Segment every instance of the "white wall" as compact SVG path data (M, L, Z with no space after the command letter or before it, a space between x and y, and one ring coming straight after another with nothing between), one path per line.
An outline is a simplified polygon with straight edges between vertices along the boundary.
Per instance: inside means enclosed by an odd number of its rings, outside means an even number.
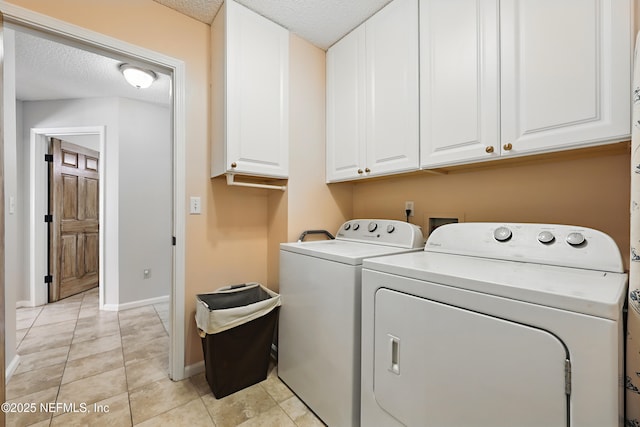
M172 244L172 201L171 114L168 108L127 99L120 99L119 142L120 153L119 162L120 185L119 212L119 237L121 244L119 248L120 288L119 300L120 304L169 295L171 288ZM151 276L148 280L143 278L145 269L151 269Z
M89 99L54 101L23 101L23 134L22 143L25 150L25 159L29 159L29 137L31 128L59 128L101 126L106 126L105 148L101 155L106 203L103 223L105 234L104 266L105 270L104 297L105 305L116 309L127 303L168 295L170 291L170 277L171 255L170 237L171 211L171 192L170 123L170 110L155 105L114 98L94 98ZM137 215L138 210L149 204L148 195L157 192L156 184L163 182L159 177L166 177L168 184L164 185L168 200L166 208L157 214L163 220L153 220ZM154 152L164 146L164 163L158 161L150 162L144 158L135 161L128 157L139 152ZM142 282L142 271L146 268L152 268L152 278ZM158 235L167 235L165 245L158 243ZM137 184L132 186L131 179L137 179ZM153 138L140 137L149 133ZM134 121L135 117L142 118L139 122ZM121 267L120 262L125 262L125 268ZM128 208L133 199L134 205ZM154 203L162 201L160 197Z

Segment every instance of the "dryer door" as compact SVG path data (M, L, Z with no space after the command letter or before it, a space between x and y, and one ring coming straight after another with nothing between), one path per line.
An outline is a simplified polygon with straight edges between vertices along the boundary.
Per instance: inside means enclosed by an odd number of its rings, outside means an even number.
M562 342L549 332L487 315L386 289L379 289L375 297L375 321L374 392L379 406L406 426L457 427L461 426L512 427L568 426L568 397L565 391L565 362L568 354Z

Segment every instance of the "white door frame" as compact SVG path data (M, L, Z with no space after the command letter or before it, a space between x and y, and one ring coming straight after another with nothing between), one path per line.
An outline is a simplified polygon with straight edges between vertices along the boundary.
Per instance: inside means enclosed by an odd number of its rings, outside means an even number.
M44 156L48 151L49 138L54 137L62 139L68 136L93 135L99 136L100 144L99 189L99 308L103 310L105 288L107 283L105 279L106 267L104 263L105 244L104 237L104 225L106 203L104 189L105 153L105 126L96 126L94 127L43 128L32 128L30 132L29 187L29 272L30 306L38 306L48 303L47 292L47 287L42 280L47 273L47 224L43 222L43 217L47 212L47 168L44 161Z
M170 306L170 345L169 376L177 381L185 378L185 227L186 159L186 73L184 61L144 48L31 11L0 0L0 10L4 16L5 22L23 27L30 28L90 47L110 51L123 56L133 57L170 70L172 78L173 100L172 110L173 124L172 142L173 146L173 205L174 213L173 232L176 239L173 254L173 271ZM7 307L7 315L15 315L15 307ZM15 82L5 82L5 84L15 84ZM16 331L4 331L10 334Z

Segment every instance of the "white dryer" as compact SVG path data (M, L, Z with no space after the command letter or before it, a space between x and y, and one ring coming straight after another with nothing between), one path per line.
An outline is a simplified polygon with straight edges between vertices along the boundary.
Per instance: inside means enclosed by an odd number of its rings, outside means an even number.
M623 425L623 309L627 284L619 249L610 237L596 230L562 225L473 223L446 225L435 230L429 238L423 252L365 260L363 264L362 315L362 400L361 413L363 426L478 427L605 427Z
M278 375L311 410L330 427L360 426L360 374L361 272L363 259L422 250L425 243L420 227L402 221L358 219L346 222L339 230L335 240L291 243L281 244L280 259L280 292L282 304L280 311L278 341Z

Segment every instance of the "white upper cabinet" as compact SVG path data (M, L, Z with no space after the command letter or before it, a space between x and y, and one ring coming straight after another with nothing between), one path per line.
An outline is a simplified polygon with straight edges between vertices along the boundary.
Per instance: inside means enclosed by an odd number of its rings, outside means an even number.
M498 0L469 0L421 0L420 5L420 106L421 166L430 166L455 163L463 160L467 162L500 155L500 108L499 104L500 90L499 71Z
M352 178L364 173L365 141L366 82L364 77L365 73L365 27L361 25L330 48L327 52L327 175L327 181L338 181Z
M421 166L428 168L505 157L554 151L625 140L630 136L630 110L632 10L629 0L462 0L455 2L445 0L420 0L421 57ZM456 7L463 1L464 7Z
M418 20L417 0L395 0L329 49L327 55L327 180L331 182L417 170L419 165Z
M287 30L231 0L227 0L212 24L212 111L213 117L212 176L229 173L264 177L287 178L289 155L288 91L289 83L289 34Z
M629 138L630 132L631 43L631 4L626 0L501 0L502 118L502 144L512 146L509 154L542 151L602 142L617 141Z

